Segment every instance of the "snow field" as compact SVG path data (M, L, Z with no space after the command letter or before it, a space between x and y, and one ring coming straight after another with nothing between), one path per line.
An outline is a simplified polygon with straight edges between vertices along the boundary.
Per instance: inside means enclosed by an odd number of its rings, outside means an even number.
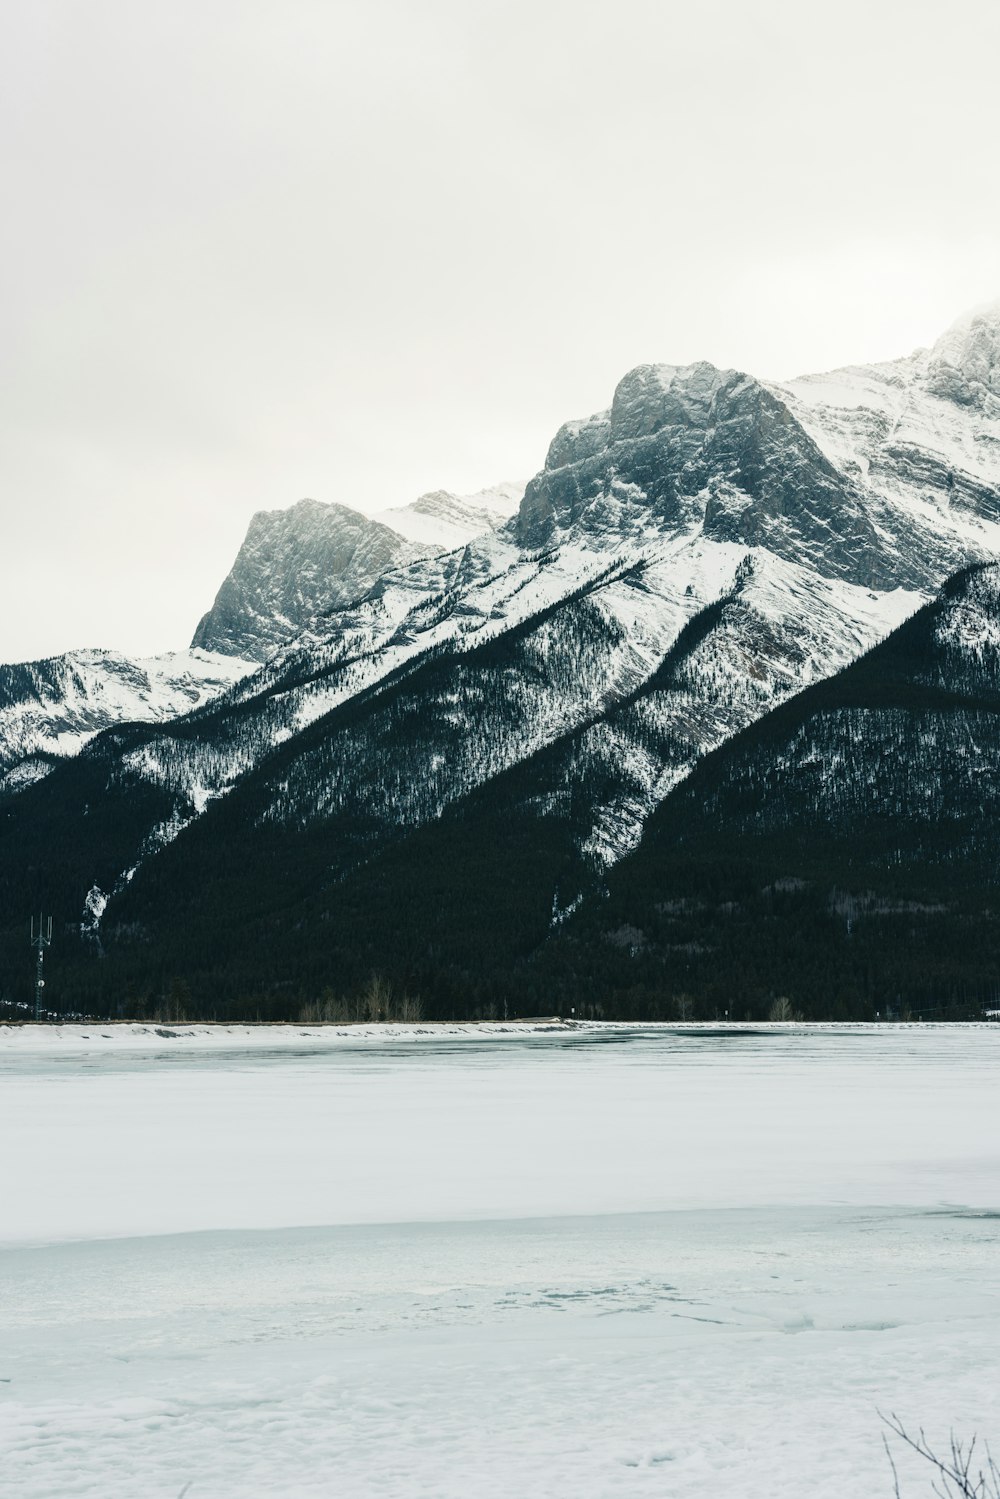
M995 1092L1000 1030L988 1026L671 1032L611 1028L516 1037L440 1036L419 1043L383 1033L290 1051L236 1042L66 1052L54 1036L31 1051L0 1045L0 1278L5 1292L0 1364L0 1489L23 1499L177 1499L265 1499L549 1496L564 1499L723 1494L739 1499L892 1495L876 1408L892 1410L933 1437L1000 1431L994 1360L1000 1326L1000 1227ZM925 1474L902 1465L906 1495L929 1493Z

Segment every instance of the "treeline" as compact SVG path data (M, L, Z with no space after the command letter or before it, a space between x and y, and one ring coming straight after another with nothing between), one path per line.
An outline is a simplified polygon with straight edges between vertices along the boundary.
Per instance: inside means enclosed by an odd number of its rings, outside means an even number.
M981 867L909 862L853 863L834 839L821 849L784 835L711 846L649 840L601 886L591 872L587 896L567 919L553 922L553 895L563 909L588 872L568 859L553 819L507 816L500 808L494 817L443 819L401 841L345 880L322 883L322 843L269 834L256 864L214 885L203 869L188 867L187 897L176 887L168 910L142 905L105 933L101 950L65 923L48 954L48 995L61 1012L118 1018L318 1021L487 1019L544 1014L644 1021L770 1018L778 1005L807 1019L974 1018L1000 1003L1000 892ZM15 949L6 949L7 999L30 1004L32 971L26 924ZM167 854L181 867L185 854L180 840ZM286 858L296 864L297 888L287 879Z
M575 730L464 795L453 795L466 756L492 767L502 756L469 728L530 721L524 705L558 671L584 672L600 656L604 625L586 602L480 648L474 676L464 660L433 659L369 703L351 702L294 738L127 878L149 829L182 815L176 790L129 771L114 754L113 736L0 808L5 849L0 865L0 955L8 1010L20 1014L32 998L27 916L43 908L57 919L46 990L63 1014L173 1019L350 1020L380 1018L470 1019L552 1014L640 1020L765 1019L779 1011L812 1019L971 1018L1000 1003L1000 890L995 850L1000 813L1000 701L995 670L981 653L938 670L938 606L930 606L849 670L790 701L701 761L649 819L640 847L607 873L585 853L597 810L629 787L613 757ZM648 708L647 735L662 763L682 763L691 746L654 703L683 687L691 651L732 601L722 601L693 622L658 674L603 721L618 731ZM446 723L459 702L447 804L429 808L428 757L451 752ZM89 886L115 891L97 931L80 929ZM126 730L130 745L153 753L156 731Z

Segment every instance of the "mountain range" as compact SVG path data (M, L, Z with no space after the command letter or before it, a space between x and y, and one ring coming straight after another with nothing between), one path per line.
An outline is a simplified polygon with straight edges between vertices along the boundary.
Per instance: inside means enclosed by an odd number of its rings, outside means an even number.
M777 999L844 1013L981 1000L995 981L988 945L956 940L964 987L943 993L944 969L913 975L914 922L945 950L965 921L984 931L985 846L962 820L989 776L997 614L993 558L1000 556L1000 307L963 318L928 351L779 384L706 364L641 366L624 376L607 411L562 426L533 480L462 500L441 492L377 517L313 501L258 515L189 652L153 668L94 653L0 670L0 882L5 966L23 967L22 914L43 904L58 914L65 1002L113 1012L173 1000L193 1013L297 1014L304 1004L343 1004L376 972L392 993L420 993L428 1013L497 1013L504 1007L599 1007L608 1014L763 1008ZM977 871L959 906L941 892L942 871ZM788 961L779 957L781 930L801 933ZM890 975L879 954L901 954Z
M277 647L312 627L334 601L363 594L392 565L434 555L497 528L515 509L524 487L507 483L465 498L439 491L373 517L341 505L304 500L289 509L255 514L239 553L214 602L197 627L190 648L143 659L127 658L118 651L86 649L39 661L0 667L0 789L10 793L42 777L61 759L74 754L100 730L121 723L166 721L199 707L257 668Z

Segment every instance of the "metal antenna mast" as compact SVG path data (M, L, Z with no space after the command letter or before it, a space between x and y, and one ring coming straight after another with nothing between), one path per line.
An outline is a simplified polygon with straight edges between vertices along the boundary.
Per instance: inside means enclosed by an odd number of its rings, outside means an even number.
M44 988L43 966L44 950L51 945L52 935L52 917L44 918L40 913L36 927L35 920L32 916L30 923L30 936L31 946L37 950L35 985L34 1012L35 1022L40 1019L42 992Z

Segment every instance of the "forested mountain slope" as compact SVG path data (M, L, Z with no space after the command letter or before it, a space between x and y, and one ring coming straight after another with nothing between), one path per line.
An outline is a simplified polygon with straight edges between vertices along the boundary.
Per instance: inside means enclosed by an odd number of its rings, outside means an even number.
M263 512L254 517L240 553L212 608L199 625L191 649L136 660L110 650L79 650L41 661L0 666L0 793L10 794L40 779L59 760L73 755L101 729L136 722L155 722L178 718L205 704L249 674L281 644L299 636L337 601L364 595L393 564L448 551L481 534L491 534L511 516L524 486L503 484L464 498L440 490L374 519L342 506L306 501L285 511Z
M207 707L160 727L123 726L99 736L80 756L4 807L0 857L5 909L14 914L43 902L60 912L79 985L154 990L176 977L234 1002L250 991L284 1003L322 980L350 982L380 962L431 986L477 927L460 909L511 907L510 931L497 944L497 972L534 950L553 924L570 939L569 913L637 843L652 812L702 757L783 701L853 661L921 605L950 569L999 551L1000 401L995 392L1000 313L962 323L934 349L899 362L776 386L706 365L640 367L620 383L610 412L560 429L514 520L453 550L392 564L361 594L322 610L316 572L306 627ZM433 889L432 941L414 944L408 912ZM521 839L514 857L503 852L507 830ZM454 983L472 982L471 971L458 965Z
M641 846L608 877L609 896L582 912L544 959L556 972L569 963L591 993L617 991L621 1002L673 1007L681 999L711 1010L745 1006L757 1013L783 994L808 1013L975 1012L1000 993L1000 883L996 856L1000 826L1000 566L990 565L961 572L943 588L939 597L846 671L792 699L707 758L651 817Z
M141 1006L170 991L211 1012L238 1012L250 995L265 1014L292 1014L310 996L356 994L375 971L398 993L421 993L426 1013L467 1015L555 1009L657 1018L768 1014L777 999L805 1014L976 1013L1000 985L1000 896L995 869L1000 772L1000 566L966 569L885 641L836 676L793 697L706 757L651 815L641 845L604 876L578 852L598 787L582 774L580 795L551 800L579 736L566 734L454 801L440 816L381 840L363 823L262 818L287 758L254 775L138 870L64 972L65 990L108 1008L126 999ZM691 621L651 684L641 686L610 717L640 710L646 694L684 693L689 662L742 602L733 595ZM113 862L127 859L125 818L106 816L106 770L89 751L77 760L92 776L76 789L102 816L97 838ZM169 798L133 780L122 806L134 806L137 822L170 818ZM505 638L478 665L502 676L517 645ZM46 832L55 847L72 818L52 802ZM357 733L356 705L346 705L340 733ZM314 753L332 739L318 723L310 736ZM411 679L402 679L397 707L405 720ZM14 815L30 805L31 791L11 804Z
M36 662L0 666L0 791L8 794L40 779L61 759L73 755L99 731L122 722L154 722L176 718L209 701L251 671L253 664L234 656L195 649L135 660L109 650L82 650Z

